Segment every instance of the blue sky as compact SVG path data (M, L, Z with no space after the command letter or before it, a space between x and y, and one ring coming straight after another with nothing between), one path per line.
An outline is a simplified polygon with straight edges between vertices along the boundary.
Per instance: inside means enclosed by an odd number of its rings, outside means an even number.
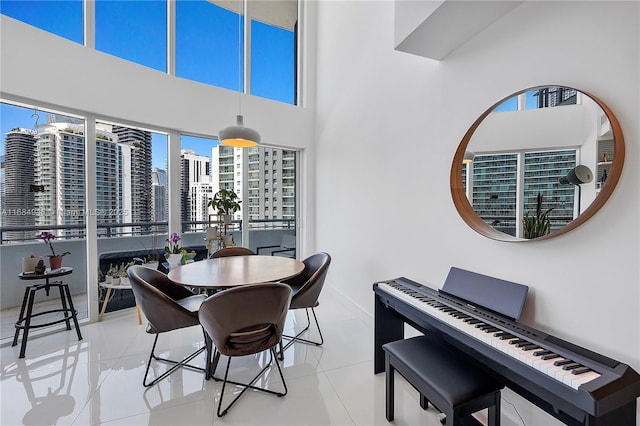
M176 4L176 76L238 91L241 80L238 71L244 65L238 63L239 23L242 31L243 25L237 14L216 6L205 0L178 0ZM146 66L166 73L166 2L159 0L96 0L96 49ZM287 103L294 103L294 33L252 20L252 82L252 94ZM0 13L7 15L78 43L83 43L82 0L0 0ZM2 133L0 144L0 151L4 153L4 134L13 127L34 128L33 110L3 107L0 111L0 125ZM212 144L207 143L205 148L198 138L182 137L182 148L193 149L200 154L210 156ZM154 167L164 167L167 150L154 143ZM40 123L46 123L46 113L40 113Z

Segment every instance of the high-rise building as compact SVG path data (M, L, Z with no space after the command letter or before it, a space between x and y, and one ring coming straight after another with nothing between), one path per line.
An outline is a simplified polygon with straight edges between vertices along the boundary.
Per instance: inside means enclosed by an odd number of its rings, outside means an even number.
M248 198L242 206L248 210L249 220L272 219L295 219L295 151L266 147L248 148L248 181L246 182ZM213 149L213 158L214 194L219 189L233 189L242 198L244 179L242 155L242 149L219 145ZM241 213L237 213L235 219L241 219ZM218 177L218 186L214 183Z
M16 226L27 226L35 224L35 214L36 214L34 193L31 189L34 183L34 170L33 165L37 132L22 128L14 128L5 135L6 153L2 162L2 173L4 173L4 179L0 179L4 184L2 191L2 214L0 218L0 224L7 227ZM4 237L8 240L32 239L35 233L31 231L7 231Z
M132 199L131 212L130 216L133 223L147 223L152 221L152 141L151 132L142 130L118 126L114 125L112 131L117 137L120 144L129 146L131 151L131 161L130 174L131 192L136 195Z
M207 203L213 196L212 188L211 161L209 157L196 154L193 150L181 150L181 189L180 193L181 199L181 221L186 222L208 221ZM195 230L203 227L195 225L191 225L187 228L183 228L184 231L189 230Z
M36 193L36 205L38 213L36 224L41 225L79 225L84 224L84 216L86 211L85 160L85 148L84 125L71 122L51 122L48 116L48 124L38 126L38 132L35 155L29 165L35 169L35 184L41 186L43 190ZM84 235L84 229L74 228L66 228L58 231L57 235L75 236Z
M517 180L518 172L518 153L504 153L502 154L488 154L476 155L473 162L472 204L475 211L486 223L505 233L516 236L516 230L521 224L516 221L516 214L518 194ZM574 188L570 185L560 185L558 180L576 165L576 149L528 152L524 153L523 167L524 173L522 193L523 205L523 214L535 212L538 192L543 196L543 210L552 209L550 213L551 231L558 230L573 220L574 198ZM466 181L466 166L463 171Z
M165 170L157 168L154 168L151 175L152 179L152 204L153 208L152 213L152 220L155 222L161 222L168 221L168 208L167 185L167 174Z

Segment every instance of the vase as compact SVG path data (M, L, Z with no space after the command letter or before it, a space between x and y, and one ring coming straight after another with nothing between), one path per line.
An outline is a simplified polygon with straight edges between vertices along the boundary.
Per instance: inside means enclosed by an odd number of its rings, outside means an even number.
M63 257L61 256L53 256L49 257L49 262L50 268L51 270L55 270L61 268L62 264Z
M167 258L167 261L169 265L169 269L171 269L180 265L182 260L182 255L183 254L180 253L176 254L169 254Z
M229 234L227 235L223 235L222 238L223 245L224 247L228 247L233 246L233 236Z

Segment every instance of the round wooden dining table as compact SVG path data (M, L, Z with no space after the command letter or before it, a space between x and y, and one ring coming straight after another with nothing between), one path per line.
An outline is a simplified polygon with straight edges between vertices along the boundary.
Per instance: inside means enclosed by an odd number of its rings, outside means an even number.
M232 256L203 260L176 267L169 271L168 276L175 283L183 286L206 289L215 289L232 287L251 284L279 281L298 275L303 271L305 266L303 262L290 258L275 256L248 255L246 256Z

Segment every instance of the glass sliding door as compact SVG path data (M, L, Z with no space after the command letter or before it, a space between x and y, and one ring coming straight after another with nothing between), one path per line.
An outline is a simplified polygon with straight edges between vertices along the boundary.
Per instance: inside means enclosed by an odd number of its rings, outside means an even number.
M248 208L250 240L250 248L262 255L271 255L293 257L297 257L296 246L297 235L296 218L296 195L297 190L296 177L297 151L260 146L256 148L250 148L248 154L248 166L247 197L245 208Z
M162 251L168 228L168 206L166 170L167 158L167 135L121 123L97 121L96 126L96 186L97 243L98 251L98 280L100 287L99 308L106 313L136 306L131 290L114 289L109 293L104 285L115 278L126 278L126 268L135 263L163 262ZM158 263L153 263L153 267L158 268ZM108 293L110 300L104 300Z
M1 103L2 135L0 146L0 269L2 324L2 339L12 336L26 286L34 283L18 280L18 274L22 272L22 259L32 256L42 257L46 264L50 254L68 253L63 258L63 267L73 267L73 273L64 277L64 281L69 285L79 319L87 318L86 257L86 235L85 218L90 212L85 202L86 187L85 176L85 121L81 118ZM59 308L60 300L53 292L49 296L37 293L34 313ZM36 237L44 231L55 235L50 246Z

